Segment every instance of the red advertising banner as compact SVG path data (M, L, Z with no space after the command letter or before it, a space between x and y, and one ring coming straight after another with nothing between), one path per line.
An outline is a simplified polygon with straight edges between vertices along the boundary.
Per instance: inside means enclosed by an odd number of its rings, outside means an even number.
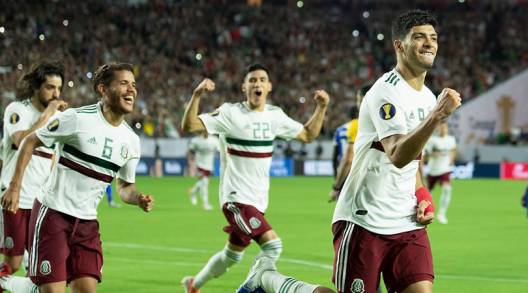
M500 175L502 180L528 180L528 163L501 163Z

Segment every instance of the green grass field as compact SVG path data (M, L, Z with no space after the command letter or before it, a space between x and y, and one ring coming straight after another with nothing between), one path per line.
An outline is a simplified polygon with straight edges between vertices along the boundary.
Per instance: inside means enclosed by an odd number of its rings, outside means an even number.
M109 209L105 202L101 203L99 210L104 253L103 281L98 288L98 292L184 292L178 284L184 275L192 275L199 271L211 255L224 246L227 234L221 231L226 222L217 205L217 179L213 179L210 188L210 197L215 204L215 210L207 213L199 207L191 206L185 191L195 180L191 178L174 177L158 179L138 178L138 185L142 191L152 193L156 199L155 210L149 214L143 213L135 206L126 206L119 209ZM428 228L433 250L436 276L435 292L528 292L528 219L524 210L520 206L520 197L526 182L509 182L494 180L454 181L452 204L448 214L449 225L434 223ZM284 246L283 254L277 265L280 271L300 279L333 287L330 281L333 255L330 226L334 205L326 202L332 178L316 177L272 178L270 201L267 217L282 239ZM257 252L257 248L253 243L247 251L242 262L234 267L221 278L213 280L203 287L202 292L234 292L245 277L253 257ZM435 190L434 195L436 201L440 191Z

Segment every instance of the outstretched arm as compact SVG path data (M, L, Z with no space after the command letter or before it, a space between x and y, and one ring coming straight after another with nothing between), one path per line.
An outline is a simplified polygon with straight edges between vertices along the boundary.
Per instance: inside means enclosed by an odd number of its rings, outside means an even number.
M143 211L148 212L152 210L154 202L154 198L150 195L145 195L138 191L134 183L130 183L118 178L117 181L117 189L118 193L123 201L128 204L135 205L139 206Z
M181 128L183 132L190 132L192 133L206 131L205 126L202 121L198 118L198 114L199 104L201 97L204 92L210 92L215 89L215 85L213 81L206 78L200 83L194 91L192 96L185 110L184 115L182 121Z
M316 90L314 98L317 104L316 108L312 116L304 126L303 131L295 138L298 140L307 143L311 142L319 135L324 119L326 111L329 101L329 96L327 92L323 90Z

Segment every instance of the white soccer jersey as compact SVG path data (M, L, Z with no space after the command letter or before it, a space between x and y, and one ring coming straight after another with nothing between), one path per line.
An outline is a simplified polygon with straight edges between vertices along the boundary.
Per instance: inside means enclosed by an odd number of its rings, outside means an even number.
M456 142L454 137L449 135L443 136L445 137L435 136L431 137L427 144L425 148L428 155L428 161L429 175L434 176L438 176L452 171L451 158L451 151L456 148Z
M59 154L58 163L50 176L46 192L37 198L42 204L53 209L81 219L96 219L97 213L97 207L107 187L115 176L129 183L134 183L136 166L140 157L140 145L139 138L124 120L120 126L112 126L103 116L100 103L74 109L70 109L58 115L45 126L36 131L37 136L45 145L50 146L55 143L59 143Z
M380 77L366 95L360 107L358 135L354 144L354 155L352 167L339 197L332 222L342 220L351 221L375 233L387 235L399 233L424 227L415 221L416 208L415 186L419 160L414 160L400 170L392 164L383 150L380 141L384 138L398 134L404 135L416 128L426 117L436 104L436 99L432 92L425 86L419 92L412 88L395 69Z
M194 151L194 154L197 167L204 170L211 171L214 169L214 156L216 151L219 151L219 143L218 138L214 135L210 135L206 137L201 136L197 136L191 139L189 147L190 150Z
M2 195L9 185L14 174L17 159L19 152L16 146L11 139L14 133L30 129L37 121L42 114L32 105L30 98L22 101L16 101L9 104L5 110L3 123L4 135L2 143L3 147L2 157L3 163L1 178L1 189ZM53 149L39 146L35 151L26 169L22 182L19 201L19 208L24 209L31 209L33 205L34 200L38 194L42 193L42 188L51 171Z
M221 171L220 176L220 204L222 205L227 202L234 202L251 205L263 213L268 208L269 177L273 148L273 140L277 137L289 140L300 134L303 129L303 125L288 117L279 107L266 105L264 111L260 112L251 110L245 101L238 103L226 103L212 113L204 114L199 116L210 134L219 134L220 138Z

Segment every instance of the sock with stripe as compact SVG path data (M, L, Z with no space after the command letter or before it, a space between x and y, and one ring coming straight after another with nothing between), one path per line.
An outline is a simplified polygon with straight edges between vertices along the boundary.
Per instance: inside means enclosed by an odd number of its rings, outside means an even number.
M310 284L297 280L293 278L285 276L275 271L267 271L262 274L261 281L261 285L265 292L288 293L312 293L320 286L316 285Z
M0 279L0 286L4 289L9 291L13 293L38 293L39 291L38 286L31 282L31 281L28 277L12 276L5 276Z
M256 257L256 259L260 257L261 255L265 255L270 258L274 261L277 261L282 251L282 242L280 238L277 238L264 243L260 245L261 251Z
M224 274L228 269L228 268L241 261L243 256L244 252L240 252L236 251L230 249L226 246L223 250L217 253L210 258L208 262L200 272L195 276L193 286L194 289L199 289L206 283L213 278L216 278Z

